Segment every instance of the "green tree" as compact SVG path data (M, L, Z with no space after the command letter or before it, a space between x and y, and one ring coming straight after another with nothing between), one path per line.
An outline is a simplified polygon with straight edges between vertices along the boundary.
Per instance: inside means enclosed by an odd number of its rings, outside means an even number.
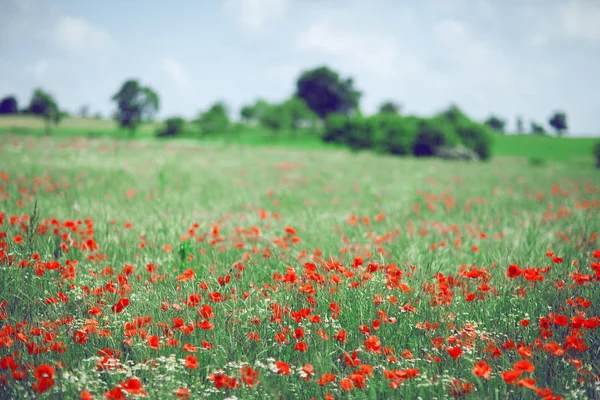
M360 91L355 89L352 78L341 79L338 73L331 70L327 66L322 66L314 69L302 72L296 83L296 91L295 96L303 99L306 103L321 119L325 119L328 114L335 113L349 114L357 109L361 95Z
M246 105L241 108L240 113L241 120L247 122L251 121L255 119L255 115L253 106L249 105Z
M282 104L276 104L268 107L262 114L260 120L260 124L274 131L280 131L284 129L288 129L292 124L289 113Z
M55 99L48 93L39 88L34 90L28 109L30 113L40 116L45 120L45 131L46 135L49 135L51 131L51 127L52 123L57 124L59 123L62 116Z
M312 127L314 121L317 117L315 113L309 108L305 101L297 97L293 97L282 104L283 112L288 115L286 118L289 122L292 131L296 132L300 126L303 122L307 123L310 122Z
M562 136L566 131L568 129L566 113L557 111L550 117L548 121L550 126L555 130L558 136Z
M0 114L17 114L18 112L18 103L16 97L11 95L4 98L0 101Z
M382 114L386 113L393 114L400 114L401 110L401 106L399 104L392 101L384 101L379 107L379 113Z
M486 125L495 131L499 133L504 133L505 129L506 121L496 116L492 115L485 121L485 125Z
M151 121L159 109L159 97L157 93L149 87L142 87L137 80L130 79L123 83L119 91L111 99L117 103L117 111L115 116L121 127L129 129L131 135L133 136L138 125L143 121Z
M543 126L533 121L530 122L530 127L531 133L541 135L547 134Z
M223 102L217 102L211 106L208 110L201 114L199 118L196 121L200 128L201 136L211 135L217 133L227 133L230 123L227 105Z
M266 100L262 99L257 99L254 104L248 105L243 106L240 111L240 116L242 120L247 122L256 121L260 121L262 117L265 112L270 106L270 105Z

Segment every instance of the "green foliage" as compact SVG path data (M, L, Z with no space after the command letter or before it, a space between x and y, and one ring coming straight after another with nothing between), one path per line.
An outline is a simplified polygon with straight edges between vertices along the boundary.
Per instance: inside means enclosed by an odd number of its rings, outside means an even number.
M297 97L293 97L282 103L269 106L262 114L260 120L261 125L274 131L289 130L296 132L304 124L313 124L317 117L302 99Z
M543 135L547 134L543 126L533 121L531 121L530 124L530 130L532 134Z
M17 100L15 96L7 96L0 101L0 114L17 114L18 112L18 104Z
M34 90L28 109L30 113L40 116L45 120L45 131L48 136L50 133L52 123L58 124L63 116L59 110L58 106L54 98L48 93L39 88Z
M399 104L392 101L384 101L379 107L379 113L382 114L388 113L393 114L399 114L401 110L401 106Z
M216 134L226 134L230 126L230 121L228 115L228 109L224 102L217 102L211 106L209 110L201 114L196 122L200 129L201 136L204 136Z
M496 116L492 115L485 121L485 125L486 125L498 133L505 133L505 129L506 121Z
M296 96L304 100L309 107L322 119L326 118L328 114L335 113L349 114L358 108L361 93L354 88L353 78L341 79L338 73L331 70L327 67L323 66L311 70L302 72L296 83Z
M302 123L311 123L318 118L316 114L309 108L305 101L297 97L293 97L282 104L283 111L290 123L290 127L294 132L300 127Z
M183 133L185 125L185 120L180 117L172 117L165 120L165 125L155 133L159 137L174 137L179 136Z
M257 99L254 104L250 105L246 105L241 108L240 112L240 116L242 120L247 122L254 121L260 121L264 114L271 105L267 101L263 99Z
M346 143L350 148L355 151L373 148L375 143L375 139L378 135L379 123L377 116L365 117L359 116L349 117L350 125L350 129L347 136Z
M413 154L420 157L425 156L434 156L439 147L452 147L457 145L460 141L454 130L452 123L445 117L438 116L433 118L426 118L420 119L417 125L417 137L413 149Z
M289 127L292 123L289 114L285 112L284 106L280 104L269 106L262 115L260 119L260 123L265 127L271 130L276 131L280 131L284 129Z
M417 138L418 118L414 117L406 117L390 113L383 113L378 116L379 128L378 136L376 139L375 147L381 152L396 155L406 155L411 154Z
M380 135L380 122L377 116L366 117L360 116L351 116L335 113L329 115L326 120L323 140L330 143L344 144L353 150L369 149L374 147L377 139Z
M154 116L159 109L159 99L158 94L149 87L142 87L137 80L126 80L119 90L111 99L117 103L117 110L115 117L121 127L129 129L133 136L138 125L145 120L152 120Z
M597 142L594 148L594 156L596 160L596 167L600 169L600 141L598 142Z
M568 129L566 113L562 112L555 112L548 120L549 124L556 132L558 136L562 136L566 131Z
M325 125L323 134L322 138L324 142L331 143L342 144L346 142L349 133L351 129L350 117L343 114L337 113L333 113L328 115L325 121Z
M490 157L492 140L493 138L488 128L484 125L472 120L455 105L451 105L447 110L439 114L439 116L449 122L462 144L466 147L476 152L482 160L486 160Z
M455 130L463 145L475 151L482 160L487 160L490 156L493 137L492 135L486 126L468 119L460 119L455 126Z

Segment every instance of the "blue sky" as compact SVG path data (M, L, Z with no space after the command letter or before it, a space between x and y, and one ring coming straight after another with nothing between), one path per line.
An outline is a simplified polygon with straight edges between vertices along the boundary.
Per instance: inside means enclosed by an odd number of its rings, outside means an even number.
M273 0L118 0L0 0L0 96L16 94L20 103L28 103L32 89L40 86L52 92L63 109L75 111L85 104L107 116L115 108L110 98L124 80L133 77L154 88L161 97L160 117L179 115L191 118L217 100L224 100L236 116L240 106L261 97L278 102L293 93L296 76L303 70L324 64L353 79L362 92L361 109L370 114L384 100L391 99L404 105L404 112L427 116L456 102L471 117L483 120L492 112L508 120L512 130L516 115L547 124L548 117L556 108L567 112L571 132L576 135L600 135L600 1L592 0Z

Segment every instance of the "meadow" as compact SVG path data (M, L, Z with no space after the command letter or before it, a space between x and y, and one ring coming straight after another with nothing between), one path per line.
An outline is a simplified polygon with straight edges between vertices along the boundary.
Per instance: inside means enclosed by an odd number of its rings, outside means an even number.
M600 398L600 291L600 216L600 177L584 151L565 158L565 146L552 153L504 155L484 164L429 159L399 158L327 148L261 147L192 140L122 140L59 134L51 137L6 133L0 135L0 398L239 398L394 398L571 399ZM536 166L527 160L539 154L555 161Z
M594 146L598 141L598 137L558 137L546 135L509 135L495 135L492 147L492 154L496 157L514 157L525 158L536 165L547 161L569 161L585 163L591 163ZM205 142L232 143L251 146L265 146L304 149L327 148L336 150L339 146L325 143L314 132L302 131L296 134L289 132L274 132L261 126L241 125L228 135L215 135L198 139L198 127L193 122L186 122L184 138ZM129 137L129 132L119 127L115 120L69 117L53 128L50 136L125 139ZM17 115L18 116L2 115L0 119L0 133L33 136L44 136L44 123L40 117ZM154 140L156 131L162 126L160 122L145 122L137 130L134 138L144 140Z

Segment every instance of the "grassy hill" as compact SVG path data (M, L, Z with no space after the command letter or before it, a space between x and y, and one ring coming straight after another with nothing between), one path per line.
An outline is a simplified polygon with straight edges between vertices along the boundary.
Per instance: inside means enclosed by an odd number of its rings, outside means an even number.
M595 137L583 138L524 135L499 135L495 137L492 153L494 157L513 157L526 158L532 160L589 160L592 156L593 146L600 138ZM209 141L223 141L246 145L264 145L282 147L316 148L329 146L313 135L301 134L296 137L285 134L275 134L261 127L245 126L241 130L225 137L211 137L203 139ZM53 128L52 135L57 137L74 136L124 138L128 137L128 131L119 128L114 120L96 119L66 118L57 126ZM44 128L43 121L39 118L28 116L0 116L0 134L7 134L44 135ZM136 138L154 138L154 134L161 122L143 123L136 132ZM193 137L197 128L192 123L188 123L189 137Z

